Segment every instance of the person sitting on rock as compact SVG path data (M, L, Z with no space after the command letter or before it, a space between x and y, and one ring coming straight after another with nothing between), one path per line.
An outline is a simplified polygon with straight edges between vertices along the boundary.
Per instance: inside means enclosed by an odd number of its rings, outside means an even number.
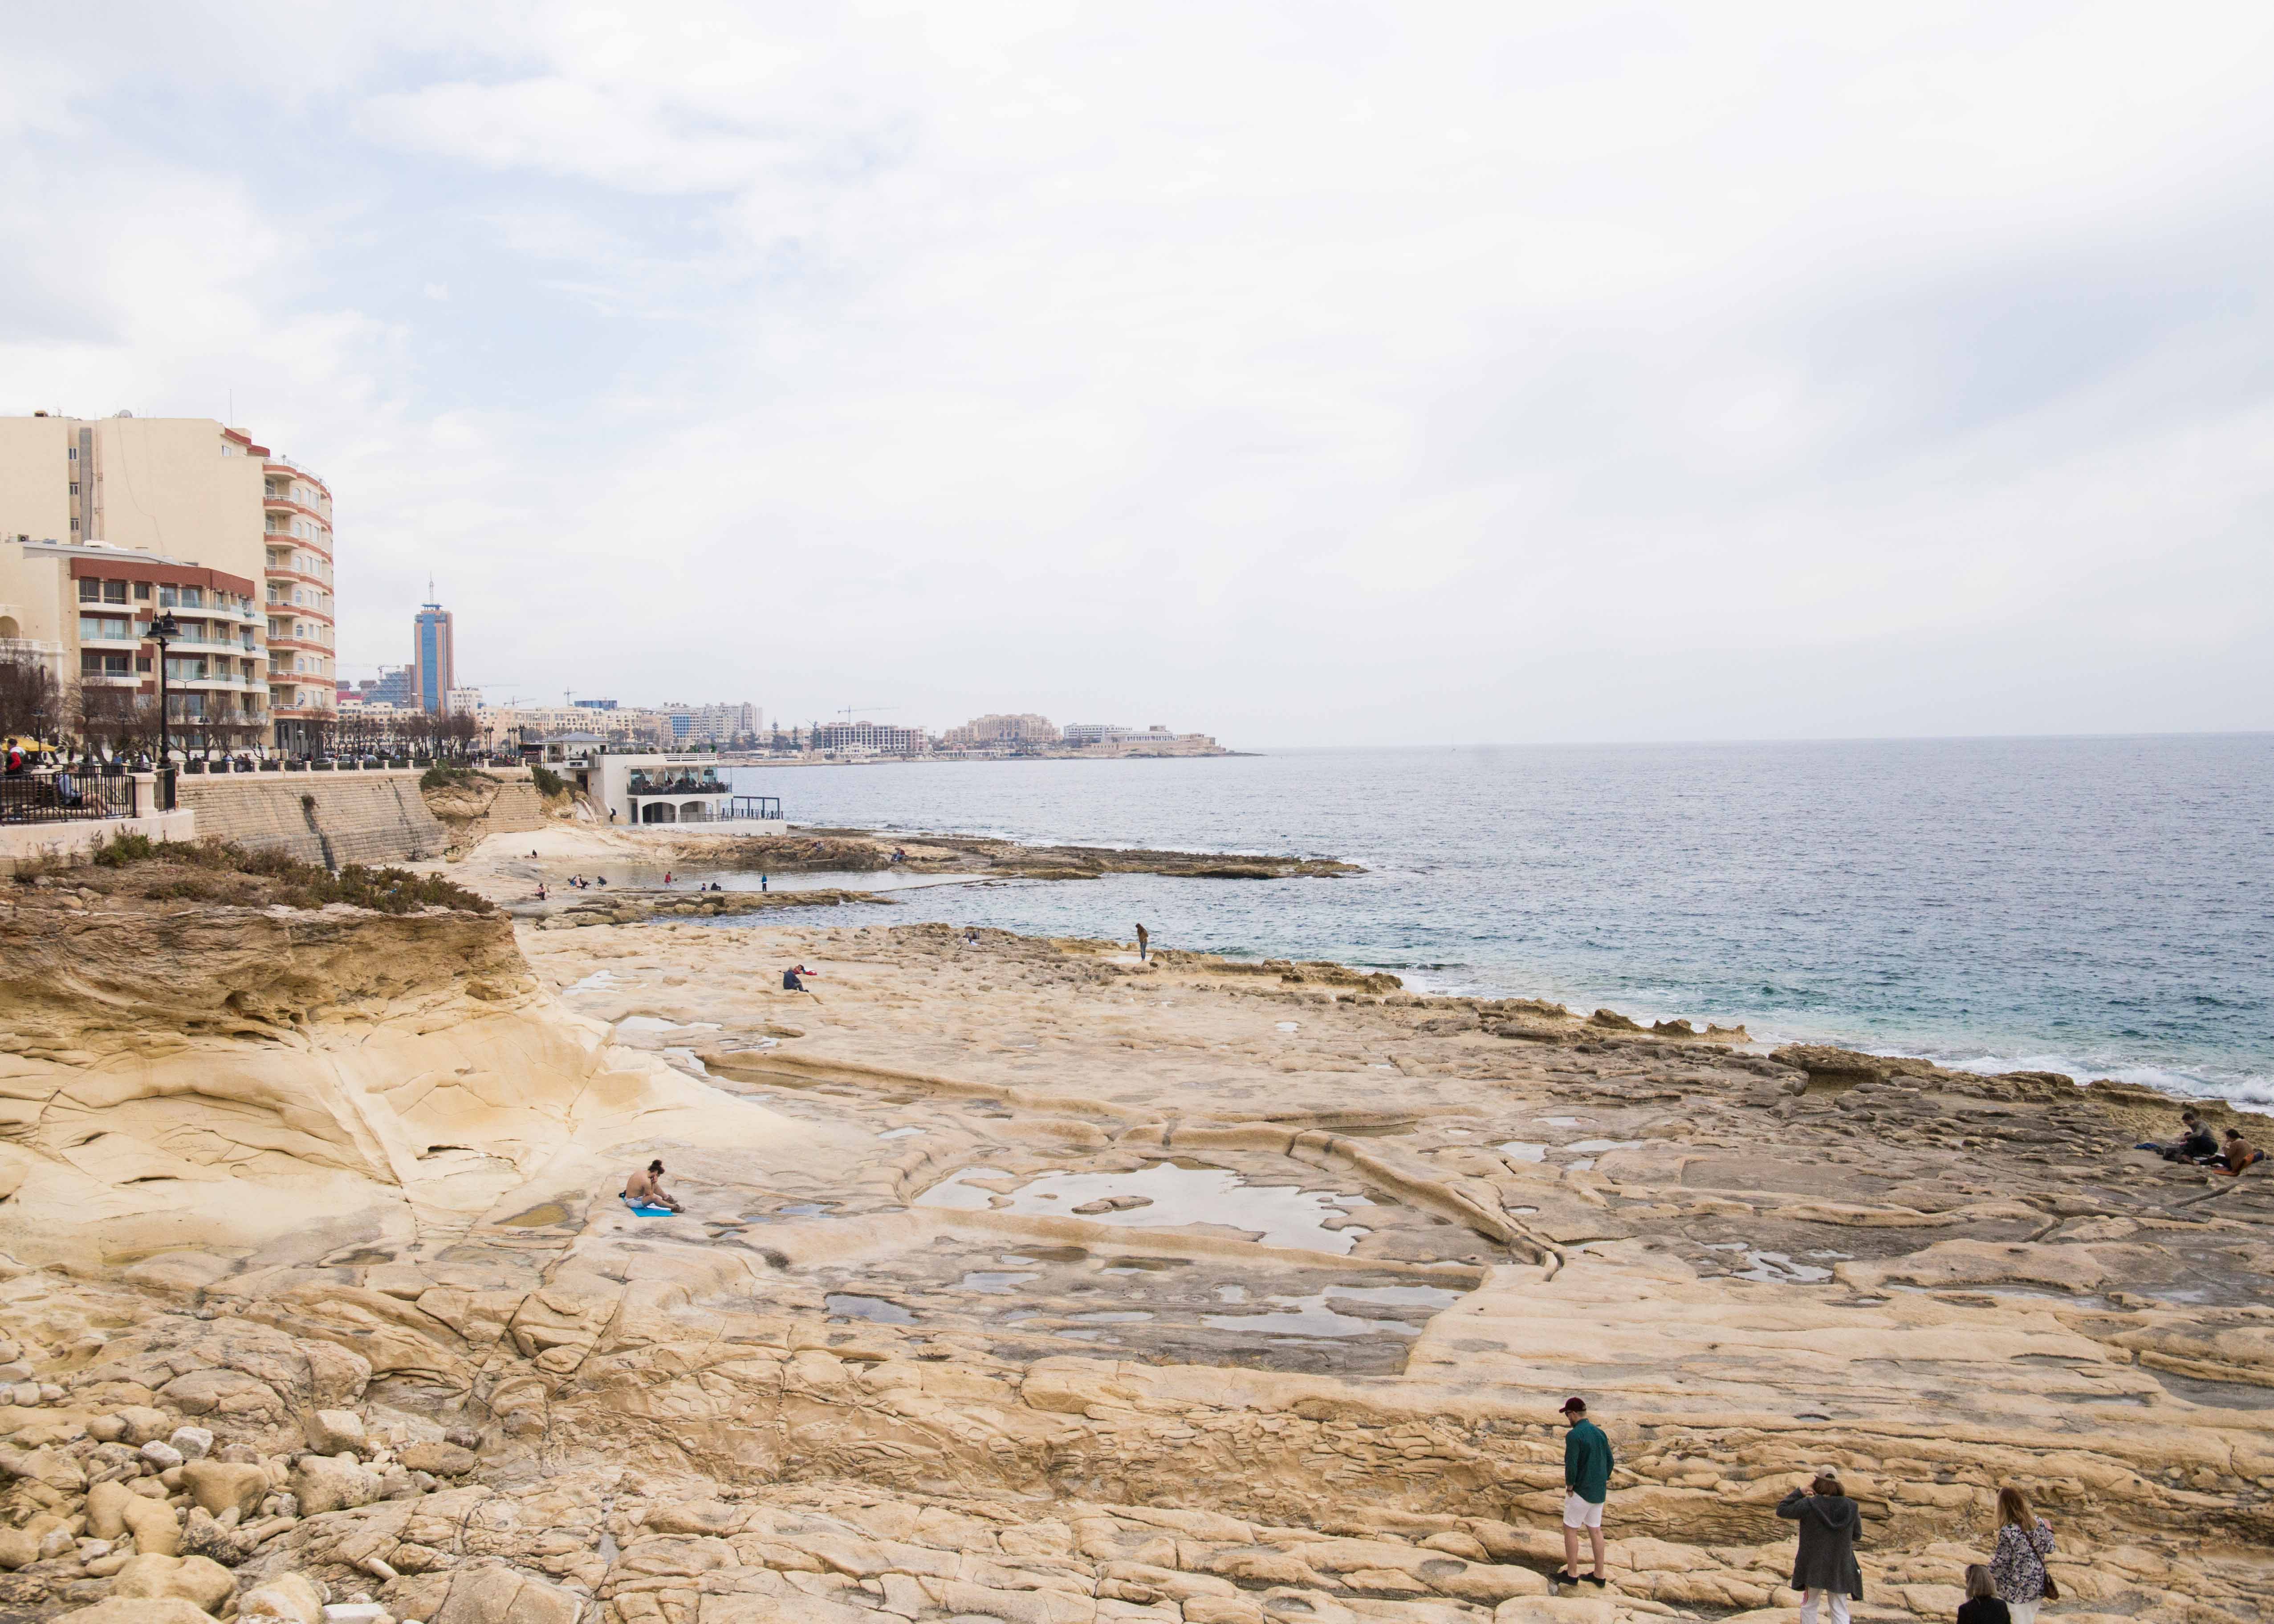
M629 1205L636 1207L661 1207L675 1213L683 1211L681 1204L663 1189L661 1181L666 1167L659 1158L651 1161L644 1169L635 1169L628 1179L621 1198Z
M2246 1168L2263 1158L2263 1153L2251 1147L2238 1129L2229 1128L2225 1133L2225 1142L2212 1165L2215 1169L2237 1176Z
M813 974L801 963L784 971L782 980L782 989L792 991L806 991L802 976Z
M1820 1606L1828 1601L1831 1624L1849 1624L1849 1599L1862 1600L1864 1592L1854 1546L1862 1525L1859 1504L1846 1495L1836 1472L1828 1466L1817 1472L1808 1490L1794 1489L1775 1507L1778 1517L1798 1522L1799 1542L1790 1581L1792 1590L1802 1592L1801 1624L1818 1624Z
M2218 1141L2197 1111L2190 1108L2181 1113L2181 1137L2170 1144L2149 1141L2140 1143L2134 1148L2155 1150L2167 1161L2204 1161L2218 1154Z

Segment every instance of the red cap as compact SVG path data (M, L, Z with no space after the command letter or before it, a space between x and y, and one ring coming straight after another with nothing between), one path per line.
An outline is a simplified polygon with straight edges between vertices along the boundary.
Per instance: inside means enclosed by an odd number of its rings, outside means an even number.
M1561 1409L1565 1414L1574 1411L1585 1412L1587 1407L1584 1400L1577 1396L1567 1398Z

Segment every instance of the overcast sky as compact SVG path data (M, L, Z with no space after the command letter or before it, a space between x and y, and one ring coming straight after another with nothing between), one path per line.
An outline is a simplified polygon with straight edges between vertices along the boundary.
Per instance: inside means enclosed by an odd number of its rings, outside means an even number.
M987 710L1211 731L1232 745L2264 728L2274 726L2274 17L2268 4L1252 4L834 6L195 4L60 8L8 2L0 118L0 410L224 416L325 475L336 494L343 671L402 663L428 572L456 618L460 676L499 698L749 699L787 721L847 706L937 730Z

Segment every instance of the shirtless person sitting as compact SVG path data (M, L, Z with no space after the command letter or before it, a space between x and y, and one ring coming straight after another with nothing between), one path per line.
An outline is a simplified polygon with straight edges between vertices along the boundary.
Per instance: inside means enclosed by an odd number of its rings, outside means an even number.
M663 1190L661 1180L665 1169L663 1162L658 1159L651 1162L645 1169L635 1169L629 1177L621 1197L626 1202L636 1207L663 1207L675 1213L684 1211L680 1202Z

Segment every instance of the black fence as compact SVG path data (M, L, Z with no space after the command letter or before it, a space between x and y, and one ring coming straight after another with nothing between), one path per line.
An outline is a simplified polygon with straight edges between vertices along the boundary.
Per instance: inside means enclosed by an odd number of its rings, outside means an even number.
M780 801L774 797L734 795L720 814L721 818L775 821L780 818Z
M0 824L42 823L138 816L140 811L139 781L133 777L56 771L0 777Z

